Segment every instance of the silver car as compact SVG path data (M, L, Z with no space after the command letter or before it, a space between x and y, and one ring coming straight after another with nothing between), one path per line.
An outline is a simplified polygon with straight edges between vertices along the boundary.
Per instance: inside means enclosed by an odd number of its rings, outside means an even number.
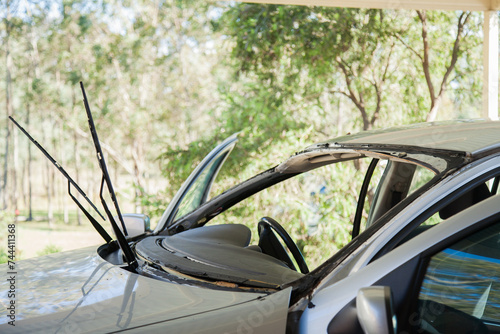
M500 123L488 121L456 121L441 123L429 123L344 136L308 147L282 163L208 200L214 178L237 141L237 136L230 137L210 153L187 180L169 205L153 231L148 229L148 217L118 213L120 224L114 229L116 238L106 237L104 245L31 259L4 265L1 270L6 278L0 285L1 311L0 332L84 333L89 332L252 333L500 333L500 198L497 194L500 175ZM339 233L332 235L332 246L324 261L311 270L299 247L287 232L287 222L278 222L287 208L282 206L271 212L262 212L253 229L231 220L231 211L257 200L262 192L297 180L308 189L303 204L311 207L312 215L305 220L311 230L318 227L314 214L320 209L311 199L328 187L318 175L332 172L331 167L354 163L365 168L365 175L353 207L351 238L337 251L333 244ZM371 186L377 188L373 194L368 193ZM293 196L283 191L281 197Z

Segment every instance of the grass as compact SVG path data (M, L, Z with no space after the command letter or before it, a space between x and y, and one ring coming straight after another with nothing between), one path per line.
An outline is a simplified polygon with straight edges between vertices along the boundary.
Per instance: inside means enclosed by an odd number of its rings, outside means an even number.
M24 221L18 222L18 226L28 229L34 229L42 231L55 231L53 230L62 231L88 230L93 230L92 224L86 220L82 220L82 225L71 224L67 224L60 222L55 222L51 225L46 221Z
M67 225L70 224L77 225L77 212L73 210L68 212L68 224L64 223L64 212L57 211L53 212L53 217L52 222L56 224L63 224ZM32 215L33 221L42 222L48 222L48 211L44 210L32 210ZM20 220L25 220L26 222L30 212L26 210L20 210L20 214L19 216ZM82 222L87 219L82 214L81 218Z
M44 247L40 252L39 250L36 254L39 256L42 256L50 254L57 253L62 251L62 248L53 244L48 244L48 245Z

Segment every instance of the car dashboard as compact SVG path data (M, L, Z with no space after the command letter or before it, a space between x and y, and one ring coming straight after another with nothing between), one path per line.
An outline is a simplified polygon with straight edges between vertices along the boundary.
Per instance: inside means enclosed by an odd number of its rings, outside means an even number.
M204 226L169 236L148 236L136 242L134 249L140 262L144 263L143 268L150 267L164 272L171 276L192 281L199 281L229 288L240 288L277 289L284 284L294 281L305 275L291 269L283 262L269 255L262 253L257 245L250 245L251 235L250 229L244 225L234 224L223 224L219 225ZM119 251L108 253L105 259L116 262Z

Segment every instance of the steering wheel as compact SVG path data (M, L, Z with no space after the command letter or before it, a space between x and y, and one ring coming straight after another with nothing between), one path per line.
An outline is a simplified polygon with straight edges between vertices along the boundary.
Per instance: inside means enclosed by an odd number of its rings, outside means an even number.
M262 252L285 262L290 269L297 271L296 267L290 258L286 250L276 236L272 231L273 230L279 235L292 254L299 268L301 273L306 274L309 272L307 265L303 256L299 249L291 237L277 221L269 217L264 217L259 220L258 226L259 242L258 246L262 249Z

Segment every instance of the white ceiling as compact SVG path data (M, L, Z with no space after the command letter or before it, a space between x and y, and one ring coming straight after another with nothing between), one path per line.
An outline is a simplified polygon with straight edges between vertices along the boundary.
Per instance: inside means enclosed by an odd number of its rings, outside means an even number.
M413 9L446 10L470 10L477 11L500 10L500 0L388 0L384 1L376 0L246 0L243 2L265 3L299 5L324 6L335 7L368 8Z

